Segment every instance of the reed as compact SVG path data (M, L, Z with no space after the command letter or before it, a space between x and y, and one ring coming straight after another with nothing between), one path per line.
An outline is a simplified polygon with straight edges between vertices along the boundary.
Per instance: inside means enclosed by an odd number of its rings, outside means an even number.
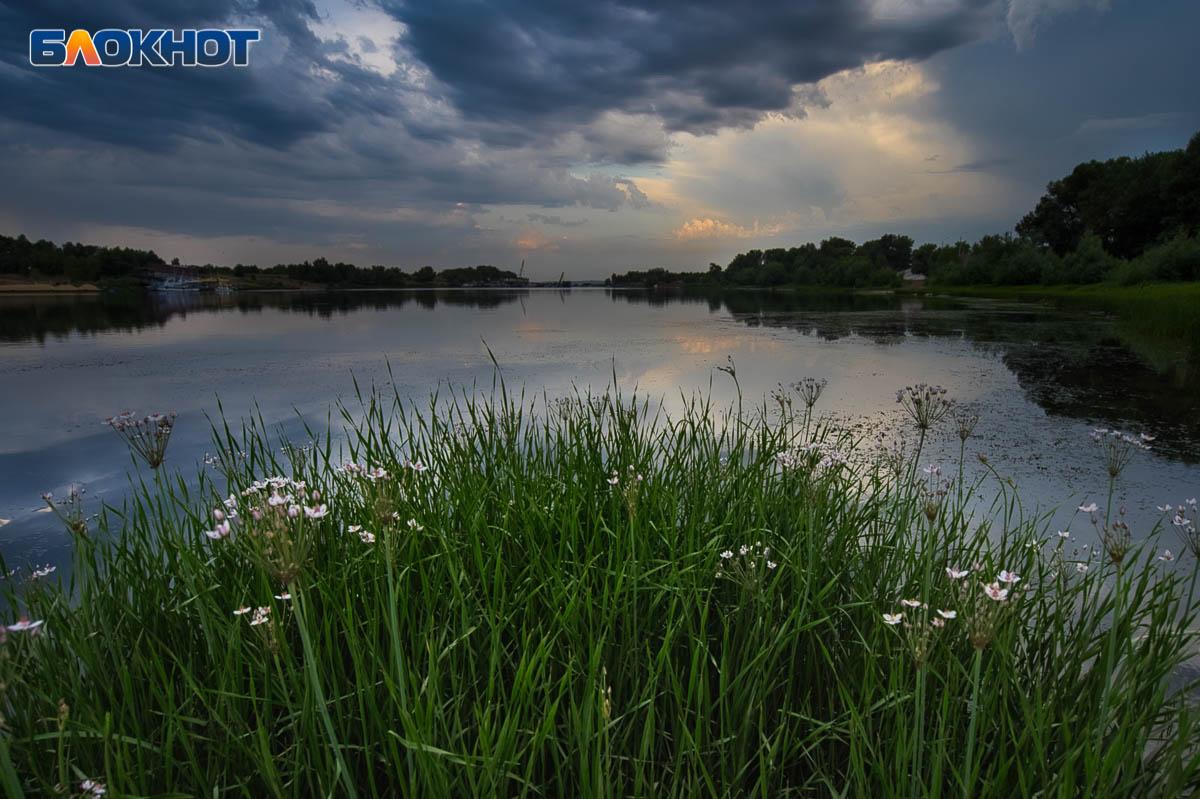
M1179 677L1197 645L1192 569L1167 568L1149 544L1133 544L1120 565L1078 553L1007 499L1004 513L978 515L979 497L1012 491L989 476L967 485L884 452L790 403L726 409L698 396L677 414L616 389L551 401L500 390L486 395L463 391L414 407L393 391L367 393L340 410L347 437L279 443L261 419L215 424L216 468L186 480L162 467L133 480L131 498L76 540L76 562L68 584L9 581L6 599L39 627L9 627L0 654L0 778L8 795L211 796L762 796L1182 796L1200 786L1195 685Z

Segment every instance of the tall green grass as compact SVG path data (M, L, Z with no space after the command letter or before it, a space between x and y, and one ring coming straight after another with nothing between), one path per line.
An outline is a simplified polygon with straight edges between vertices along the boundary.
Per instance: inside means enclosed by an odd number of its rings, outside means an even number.
M1197 651L1191 577L1161 567L1148 547L1128 554L1119 574L1100 559L1079 558L1022 514L1005 481L954 487L790 408L718 409L698 399L677 415L616 391L552 401L464 393L412 408L395 395L371 394L342 412L349 434L342 453L327 433L309 446L280 448L261 419L215 427L221 467L195 481L157 471L136 476L134 498L77 543L72 585L8 585L9 601L46 623L39 633L9 632L2 651L3 728L0 773L8 795L74 794L85 777L104 781L111 796L764 796L1181 796L1200 786L1194 685L1178 685L1181 664ZM307 483L305 506L328 505L326 517L289 520L248 487L272 474ZM232 493L241 511L229 538L211 541L212 513ZM983 594L1002 568L1021 575L1003 603ZM968 513L982 491L1001 497L990 525ZM376 479L341 466L343 459L388 472ZM262 625L234 609L269 607ZM932 625L938 608L957 612L941 629ZM946 567L972 569L966 579L948 577ZM889 625L884 614L904 613L904 624Z

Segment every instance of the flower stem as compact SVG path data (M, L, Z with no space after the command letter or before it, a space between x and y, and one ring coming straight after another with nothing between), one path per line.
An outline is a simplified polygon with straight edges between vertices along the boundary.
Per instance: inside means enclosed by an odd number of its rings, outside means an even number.
M962 796L967 799L971 796L975 770L974 753L976 738L980 676L982 655L982 649L976 648L972 668L972 695L969 710L969 722L966 754L962 784L963 791Z

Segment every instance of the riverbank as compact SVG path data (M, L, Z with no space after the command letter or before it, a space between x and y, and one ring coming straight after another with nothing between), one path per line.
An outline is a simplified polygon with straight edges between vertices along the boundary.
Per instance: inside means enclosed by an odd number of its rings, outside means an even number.
M93 294L99 292L100 288L94 284L82 284L39 282L28 282L8 281L0 279L0 295L9 294L19 295L28 294Z
M1097 302L1125 302L1134 301L1152 303L1183 301L1200 303L1200 282L1180 282L1176 283L1155 283L1127 286L1105 283L1050 286L1035 285L1001 286L974 285L970 286L933 286L910 289L913 293L941 294L1009 299L1076 299Z
M1002 474L965 486L922 466L926 435L963 433L967 454L973 426L937 392L914 389L900 396L913 424L905 447L880 447L817 420L823 383L810 380L753 408L716 408L701 399L671 422L643 401L613 392L531 404L499 396L412 407L389 393L346 409L348 451L334 452L327 439L280 447L258 424L216 425L213 464L196 482L175 479L164 420L147 418L133 499L94 523L72 497L52 501L76 540L73 586L58 586L51 575L5 581L5 599L29 618L9 624L0 666L6 713L0 774L10 795L100 779L112 794L208 794L214 784L268 796L511 795L579 796L844 794L1009 796L1033 785L1048 793L1102 796L1184 795L1200 785L1199 713L1179 677L1196 644L1195 578L1163 566L1159 541L1136 545L1116 526L1093 551L1023 518ZM1104 452L1140 458L1140 442L1079 443L1096 462L1096 502L1105 506ZM988 527L964 511L976 496L996 495L1003 510Z

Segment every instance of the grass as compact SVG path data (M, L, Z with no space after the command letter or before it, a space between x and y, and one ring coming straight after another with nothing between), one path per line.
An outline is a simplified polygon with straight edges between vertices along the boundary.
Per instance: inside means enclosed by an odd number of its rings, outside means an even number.
M672 419L647 401L612 393L530 402L499 391L488 397L464 393L416 409L393 394L371 394L341 411L349 432L344 455L327 435L309 446L279 448L260 419L215 428L221 463L196 481L145 468L134 477L134 497L77 540L72 584L7 583L7 600L45 624L37 633L9 632L0 657L3 691L0 778L9 796L77 793L84 778L105 782L109 796L687 796L1182 796L1200 786L1195 685L1176 685L1182 662L1195 653L1194 576L1162 567L1150 545L1129 552L1120 567L1081 555L1022 515L1011 487L996 475L963 487L917 470L918 457L889 457L781 401L778 407L719 409L698 398ZM271 476L317 517L291 519L253 481ZM212 541L213 511L231 493L240 512L228 538ZM1003 602L983 593L1002 568L1021 575ZM965 511L983 492L998 496L991 525ZM343 459L387 471L384 478L341 467ZM938 629L936 608L958 614ZM904 624L887 624L884 613L904 613ZM952 580L946 567L973 570Z

